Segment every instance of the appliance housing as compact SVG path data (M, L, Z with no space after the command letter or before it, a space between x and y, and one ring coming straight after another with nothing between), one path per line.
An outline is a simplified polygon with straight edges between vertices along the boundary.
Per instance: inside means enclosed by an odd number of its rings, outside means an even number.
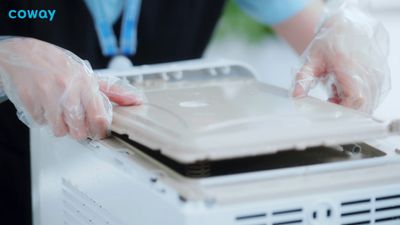
M138 108L116 108L114 112L113 136L102 141L88 140L79 142L68 138L55 138L45 129L36 128L31 130L33 204L35 225L67 224L72 225L148 225L161 224L186 225L351 225L371 224L392 225L400 224L400 161L399 138L392 135L399 131L397 122L385 123L364 114L311 98L294 101L285 96L286 91L256 82L254 71L244 64L227 60L211 61L192 61L135 68L125 71L99 70L102 76L117 75L143 89L149 98L147 103ZM246 95L241 101L248 100L245 104L249 109L235 108L233 102L238 97L237 92ZM170 98L165 104L162 97L179 97L186 90L188 99ZM210 103L214 97L225 107L221 108ZM268 99L271 108L258 105L264 99ZM254 93L245 87L260 87ZM200 98L190 96L195 88ZM177 107L183 101L183 109ZM207 110L217 114L206 114ZM246 97L255 96L253 100Z

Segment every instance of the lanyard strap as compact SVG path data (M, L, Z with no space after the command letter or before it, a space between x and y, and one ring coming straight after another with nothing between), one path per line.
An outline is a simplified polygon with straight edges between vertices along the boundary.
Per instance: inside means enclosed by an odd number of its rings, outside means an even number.
M133 55L136 53L137 43L137 28L139 12L140 12L141 0L124 0L124 6L122 22L121 28L120 43L120 47L118 47L117 40L111 21L109 21L105 14L104 9L102 4L99 4L99 0L85 0L86 3L91 13L95 23L95 26L102 52L104 56L127 55Z

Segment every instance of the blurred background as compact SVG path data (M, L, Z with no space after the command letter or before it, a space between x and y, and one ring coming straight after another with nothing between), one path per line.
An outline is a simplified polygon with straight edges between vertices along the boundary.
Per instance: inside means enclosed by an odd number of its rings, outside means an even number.
M235 5L234 0L229 0L223 16L218 26L213 39L206 52L206 57L217 58L221 57L240 60L246 62L255 68L258 73L259 79L265 82L285 88L290 88L293 75L293 71L298 65L299 59L296 53L282 40L277 37L270 28L256 22L246 15ZM390 45L390 51L389 64L391 68L392 76L392 90L382 104L375 113L377 118L388 120L400 118L400 0L369 0L369 6L374 17L378 18L385 26L389 33L391 42Z

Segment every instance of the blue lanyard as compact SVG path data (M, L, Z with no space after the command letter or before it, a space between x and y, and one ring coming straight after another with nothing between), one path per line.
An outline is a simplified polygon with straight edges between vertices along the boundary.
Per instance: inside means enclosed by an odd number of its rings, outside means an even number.
M140 12L141 0L124 0L124 5L120 39L119 42L121 47L118 47L117 40L111 21L107 20L102 4L99 4L99 0L85 0L94 20L96 30L102 51L104 56L127 55L133 55L136 53L137 43L137 28L139 12Z

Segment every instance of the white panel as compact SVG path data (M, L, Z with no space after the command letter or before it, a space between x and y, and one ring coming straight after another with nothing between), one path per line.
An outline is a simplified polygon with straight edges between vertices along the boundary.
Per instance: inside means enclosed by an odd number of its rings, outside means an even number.
M206 68L197 68L193 70L182 72L182 78L165 80L160 74L150 74L143 76L144 81L138 86L145 91L147 101L139 107L115 107L112 129L116 132L122 134L129 134L130 138L153 149L160 149L164 154L181 162L192 162L197 160L229 158L256 154L271 153L281 150L328 144L341 144L367 140L388 135L389 131L387 125L379 122L368 115L333 104L309 97L295 100L289 97L288 91L261 83L254 76L251 69L238 65L227 64L227 73L221 72L211 76Z

